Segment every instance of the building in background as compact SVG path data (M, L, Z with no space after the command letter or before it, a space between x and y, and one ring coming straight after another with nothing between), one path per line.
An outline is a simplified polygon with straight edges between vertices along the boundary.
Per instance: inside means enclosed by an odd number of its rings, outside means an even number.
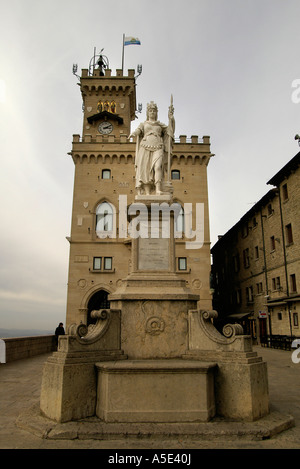
M135 193L135 153L136 143L128 138L131 133L131 123L136 117L136 79L134 70L128 70L128 76L124 75L121 69L113 76L110 68L105 66L101 56L90 69L84 69L78 78L83 101L83 123L82 136L74 134L71 154L75 167L71 234L69 238L70 248L66 326L75 323L92 324L91 311L109 307L109 294L113 293L131 270L131 240L129 236L124 236L128 226L128 221L120 207L124 208L124 202L129 207L133 204ZM207 166L211 157L209 136L204 138L180 136L174 142L171 172L171 180L173 187L173 200L182 207L176 222L176 272L185 279L193 293L200 295L200 308L211 309L212 301L210 286L210 249L207 174ZM192 225L195 229L196 202L204 207L202 225L204 231L203 246L199 249L187 249L186 241L192 241L186 238L184 204L193 204ZM175 98L175 119L176 117L176 96Z
M211 250L213 259L212 271L213 293L213 307L219 312L220 324L229 320L242 323L246 331L259 342L265 342L267 337L276 336L300 337L299 323L300 307L300 224L299 218L300 208L300 151L276 174L268 181L268 185L273 186L225 235L220 237Z

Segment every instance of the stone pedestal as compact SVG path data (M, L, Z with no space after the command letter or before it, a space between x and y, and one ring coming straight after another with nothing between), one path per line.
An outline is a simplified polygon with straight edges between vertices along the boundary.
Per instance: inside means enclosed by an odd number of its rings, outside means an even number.
M188 345L188 330L187 326L188 322L188 310L195 306L195 302L190 300L170 300L162 298L158 299L134 300L129 299L116 302L122 311L121 330L121 345L124 352L130 359L179 358L185 353Z
M205 422L210 420L215 414L214 379L214 372L215 364L196 361L174 360L141 360L135 361L127 360L123 362L105 363L97 363L98 375L96 416L107 422Z
M137 237L132 239L132 269L128 276L124 279L121 287L109 297L111 308L122 310L121 327L121 345L122 349L129 359L178 358L188 349L188 311L197 307L198 295L194 295L186 286L186 282L175 272L174 214L169 209L172 205L171 195L136 196L137 207L140 207L139 223L141 232L145 238ZM165 207L165 212L169 217L169 225L165 224L164 215L159 214L151 209L152 203L157 207Z
M269 414L267 370L266 365L252 350L251 338L244 335L240 325L228 325L221 334L214 328L213 321L217 314L215 311L202 311L197 309L198 295L193 295L175 271L174 217L170 217L170 237L166 239L160 226L152 230L150 204L161 200L156 196L150 196L151 200L143 199L148 208L140 218L140 226L145 225L144 234L155 234L154 238L132 238L132 270L115 293L109 295L110 309L91 312L98 318L95 326L73 325L67 336L60 339L59 350L46 364L43 376L41 400L41 410L47 417L61 422L96 415L105 422L136 423L160 423L207 422L216 415L230 419L254 421ZM166 196L170 207L171 198Z

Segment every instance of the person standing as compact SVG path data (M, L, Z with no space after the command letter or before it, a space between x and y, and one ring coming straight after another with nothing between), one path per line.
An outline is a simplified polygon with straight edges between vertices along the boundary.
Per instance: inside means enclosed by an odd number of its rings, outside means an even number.
M55 331L56 344L58 347L58 339L60 335L65 335L65 331L63 325L63 324L61 321Z

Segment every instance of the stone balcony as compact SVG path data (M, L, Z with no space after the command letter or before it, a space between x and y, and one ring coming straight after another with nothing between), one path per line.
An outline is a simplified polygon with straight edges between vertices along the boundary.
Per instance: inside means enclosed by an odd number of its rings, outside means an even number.
M56 344L54 335L44 335L42 336L21 337L9 338L0 338L0 363L7 363L13 361L32 357L34 356L52 352L56 350Z

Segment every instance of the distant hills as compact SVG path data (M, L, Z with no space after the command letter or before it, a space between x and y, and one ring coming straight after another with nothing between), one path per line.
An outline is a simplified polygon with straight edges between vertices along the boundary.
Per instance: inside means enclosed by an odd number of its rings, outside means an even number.
M6 329L0 328L0 339L2 338L23 337L27 337L41 335L54 335L55 330L50 330L52 331L46 330L25 329Z

